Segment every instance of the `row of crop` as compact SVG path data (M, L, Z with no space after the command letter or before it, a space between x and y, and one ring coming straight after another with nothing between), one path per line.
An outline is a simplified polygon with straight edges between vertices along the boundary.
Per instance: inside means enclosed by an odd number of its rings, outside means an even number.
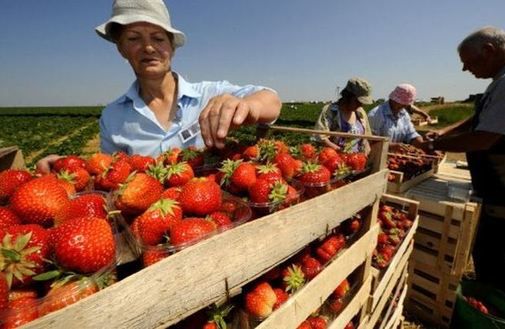
M86 107L81 107L4 107L0 108L0 117L7 116L90 116L99 117L103 108L102 106Z

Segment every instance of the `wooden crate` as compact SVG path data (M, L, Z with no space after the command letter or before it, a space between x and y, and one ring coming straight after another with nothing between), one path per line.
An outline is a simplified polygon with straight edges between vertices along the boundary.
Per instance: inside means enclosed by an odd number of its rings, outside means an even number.
M413 258L416 262L434 265L442 272L461 276L467 266L480 214L480 203L470 202L452 202L447 195L447 179L436 176L410 190L407 194L410 198L419 201L419 225L415 237L415 247Z
M399 297L396 308L393 309L393 312L390 317L383 321L384 325L381 324L380 329L396 329L401 327L403 320L403 316L404 304L407 293L408 285L406 281L401 288Z
M404 270L399 264L403 264L411 257L412 247L412 242L419 222L418 217L418 202L404 198L388 194L384 194L381 199L381 201L392 206L403 209L408 212L408 217L413 221L413 225L408 232L391 261L389 266L385 270L381 270L374 268L371 269L373 278L372 285L371 305L370 308L373 311L384 294L384 292L388 286L395 285L395 281L392 279L396 272Z
M299 291L294 295L290 297L289 302L285 303L260 324L255 328L262 329L295 328L320 306L329 296L334 291L336 286L346 278L356 269L361 265L366 267L370 266L371 256L375 247L379 228L377 224L373 228L346 250L323 271L310 281ZM355 315L361 306L366 304L370 290L370 271L364 270L361 282L361 287L350 303L345 308L335 321L335 328L340 328L345 326Z
M413 261L409 270L408 291L405 308L413 317L436 327L448 328L450 323L456 298L456 290L461 278L460 276L443 273L436 267L420 263Z
M404 173L399 171L391 170L389 175L393 177L393 180L388 181L387 188L387 193L401 194L403 193L427 179L431 177L435 174L435 167L427 171L408 180L404 180Z
M8 169L25 169L25 164L22 152L17 146L12 146L10 147L0 148L0 171Z

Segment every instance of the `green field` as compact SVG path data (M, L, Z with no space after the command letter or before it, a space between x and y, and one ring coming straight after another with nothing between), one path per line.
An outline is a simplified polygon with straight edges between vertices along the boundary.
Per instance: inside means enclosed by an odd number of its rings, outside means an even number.
M84 151L85 147L90 140L96 137L99 131L98 122L103 107L12 107L10 108L0 108L0 119L2 123L0 127L0 147L16 145L21 149L29 165L35 162L42 157L53 153L65 155L72 154L80 154L87 155ZM324 103L284 103L279 118L276 123L277 125L306 128L313 128ZM447 104L442 107L430 111L430 116L439 116L439 125L432 128L442 127L468 117L474 112L471 104L458 104ZM232 136L246 143L255 141L256 131L254 127L244 127L233 132ZM293 133L277 132L270 137L281 139L291 143L305 142L309 140L308 136ZM375 104L365 107L368 112Z

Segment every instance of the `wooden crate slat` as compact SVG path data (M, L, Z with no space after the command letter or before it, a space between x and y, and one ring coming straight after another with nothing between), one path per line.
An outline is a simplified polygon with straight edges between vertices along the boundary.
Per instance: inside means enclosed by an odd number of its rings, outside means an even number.
M385 189L387 170L383 169L359 180L336 190L217 235L179 252L79 302L27 324L26 328L68 328L69 323L78 328L99 327L106 323L112 328L153 328L171 325L200 309L226 296L226 288L235 289L251 281L273 266L288 258L298 250L368 205L377 201Z
M11 169L25 169L25 163L23 155L21 150L16 146L11 146L9 147L0 148L0 171Z
M390 318L387 322L383 328L386 329L394 329L399 328L400 323L402 320L402 316L404 307L404 303L407 293L408 288L408 284L406 282L403 286L401 294L397 304L397 308L394 311Z
M337 317L328 325L328 329L340 329L345 327L366 305L370 293L371 285L371 277L369 276L365 281L363 285L352 299Z
M408 190L424 181L435 174L435 169L431 167L431 169L406 181L404 179L403 173L397 171L391 171L393 177L395 177L400 173L402 174L400 178L396 178L392 181L389 181L387 185L387 193L403 193Z
M295 328L317 309L322 305L322 304L334 290L336 286L352 273L357 267L366 262L371 255L375 247L375 243L378 233L379 228L376 224L373 229L368 232L351 246L350 248L346 250L323 271L310 281L284 304L260 324L255 328L260 329Z

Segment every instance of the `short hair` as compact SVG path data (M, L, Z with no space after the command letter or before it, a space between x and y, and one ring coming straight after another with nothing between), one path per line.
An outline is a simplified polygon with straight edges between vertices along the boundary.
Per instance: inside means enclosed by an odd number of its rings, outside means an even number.
M470 48L480 54L483 44L490 43L503 51L505 51L505 31L499 28L491 26L485 26L470 34L460 43L458 47L458 51L460 51L464 48Z

